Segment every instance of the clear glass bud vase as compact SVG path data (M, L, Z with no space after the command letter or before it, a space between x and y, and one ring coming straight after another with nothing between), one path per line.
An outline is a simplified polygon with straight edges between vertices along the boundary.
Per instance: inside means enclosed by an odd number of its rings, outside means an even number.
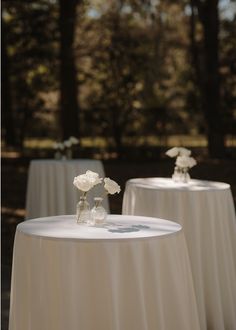
M77 223L89 223L90 219L91 219L91 215L90 206L87 200L86 201L86 196L81 196L76 208L76 215Z
M174 172L172 176L172 178L174 182L187 183L190 181L190 176L188 172L188 168L181 168L176 166L174 170Z
M182 173L179 167L175 166L173 175L172 176L173 181L176 182L181 182L181 177Z
M182 171L181 182L186 183L188 183L190 180L190 176L188 172L188 168L183 168Z
M60 160L62 157L62 155L60 151L56 151L54 154L54 158L57 160Z
M91 211L91 218L93 222L94 225L103 225L106 221L107 216L107 212L105 208L102 205L103 198L99 197L95 197L94 200L95 205L94 206Z
M66 158L69 160L73 158L73 153L71 148L67 148L66 153Z

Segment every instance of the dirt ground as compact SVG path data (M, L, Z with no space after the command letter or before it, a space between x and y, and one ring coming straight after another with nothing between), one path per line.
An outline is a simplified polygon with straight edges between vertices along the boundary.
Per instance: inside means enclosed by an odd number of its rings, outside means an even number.
M2 234L2 276L1 280L2 284L2 330L7 330L8 326L11 270L14 237L17 224L24 221L25 209L25 200L27 184L28 166L29 168L30 158L2 158L2 220L1 224ZM173 160L163 160L134 162L122 160L123 161L107 161L103 162L106 175L115 180L121 185L122 191L119 195L112 196L110 199L110 205L111 213L121 213L123 193L125 187L125 183L128 179L136 177L153 177L157 176L164 177L170 177L173 170ZM232 160L214 160L203 159L199 163L190 173L192 178L226 182L230 183L235 203L236 201L236 161Z

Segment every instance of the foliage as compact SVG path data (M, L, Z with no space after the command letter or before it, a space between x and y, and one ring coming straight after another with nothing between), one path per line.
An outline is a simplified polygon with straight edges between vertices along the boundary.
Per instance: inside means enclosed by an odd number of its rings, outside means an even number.
M236 117L236 51L235 53L236 45L236 39L235 35L236 27L236 14L234 19L230 21L226 19L222 19L221 26L220 42L221 46L220 61L220 68L222 87L221 94L222 92L222 111L224 115L224 125L226 133L231 134L236 134L236 127L235 123Z
M204 78L203 51L203 28L197 16L192 26L195 30L195 45L192 44L191 33L191 1L124 0L120 1L84 0L83 5L78 2L77 23L74 38L74 48L77 72L80 125L80 133L82 137L89 136L93 138L100 136L106 137L109 144L116 147L118 152L122 155L123 144L127 145L128 137L137 138L143 136L155 135L164 141L169 134L191 134L206 133L206 122L204 118L202 97L199 79ZM14 123L19 138L22 142L24 136L41 136L46 133L55 138L59 131L58 122L54 119L58 116L59 70L60 64L58 55L60 45L58 21L59 2L51 0L25 1L3 1L3 26L6 31L6 40ZM221 108L225 132L233 134L233 121L236 109L235 101L236 97L235 83L236 79L235 37L236 17L221 15L220 36L220 46Z
M2 15L3 31L6 45L7 61L6 65L8 66L10 78L9 85L11 92L14 127L17 133L17 143L21 143L26 132L30 132L31 135L36 134L40 136L46 134L47 128L38 127L38 117L46 121L53 121L48 118L48 112L54 109L48 109L47 104L50 100L45 101L44 94L57 91L58 87L58 39L57 22L58 12L57 7L54 2L43 0L39 1L3 1Z

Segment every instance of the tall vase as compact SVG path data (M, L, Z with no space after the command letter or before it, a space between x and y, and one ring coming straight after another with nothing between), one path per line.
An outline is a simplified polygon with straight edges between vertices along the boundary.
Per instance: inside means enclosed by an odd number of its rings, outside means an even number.
M180 182L187 183L190 181L190 176L188 172L188 168L184 168L183 167L182 172L181 180L183 180Z
M78 224L85 223L89 223L90 219L91 219L91 215L90 206L86 198L86 196L81 196L76 208L76 216L77 222Z
M72 150L71 148L67 148L66 151L66 156L68 160L72 159L73 155Z
M180 168L176 166L175 166L173 175L172 176L173 181L175 182L179 182L181 181L181 177L182 173Z
M91 211L91 220L93 223L91 224L98 225L103 225L106 221L107 216L107 212L105 208L102 205L103 198L99 197L95 197L94 200L95 205L94 206Z

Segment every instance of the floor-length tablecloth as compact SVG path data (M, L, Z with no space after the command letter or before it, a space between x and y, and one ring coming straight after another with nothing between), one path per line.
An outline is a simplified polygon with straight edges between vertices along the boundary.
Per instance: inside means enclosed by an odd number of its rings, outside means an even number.
M75 176L85 173L88 169L98 173L100 177L104 177L104 170L102 162L98 160L83 159L63 160L43 159L45 160L35 160L31 161L29 171L27 188L26 207L26 219L67 214L75 214L76 210L76 205L79 200L80 193L73 184L73 180ZM88 194L88 200L93 207L93 198L99 196L104 196L104 191L102 186L100 184L98 187L94 187ZM108 199L106 195L103 202L103 206L109 211Z
M108 215L108 224L102 227L88 227L84 225L77 225L73 216L64 216L44 218L22 222L17 228L15 239L12 275L10 319L10 325L9 330L164 330L200 330L196 303L189 260L184 236L180 225L164 220L140 217Z
M201 330L211 329L212 330L236 330L236 225L234 205L229 184L209 181L192 180L187 184L175 183L171 179L163 178L140 178L138 179L132 179L127 182L123 202L123 214L129 214L163 218L176 221L182 225L186 238L192 270L201 323Z

